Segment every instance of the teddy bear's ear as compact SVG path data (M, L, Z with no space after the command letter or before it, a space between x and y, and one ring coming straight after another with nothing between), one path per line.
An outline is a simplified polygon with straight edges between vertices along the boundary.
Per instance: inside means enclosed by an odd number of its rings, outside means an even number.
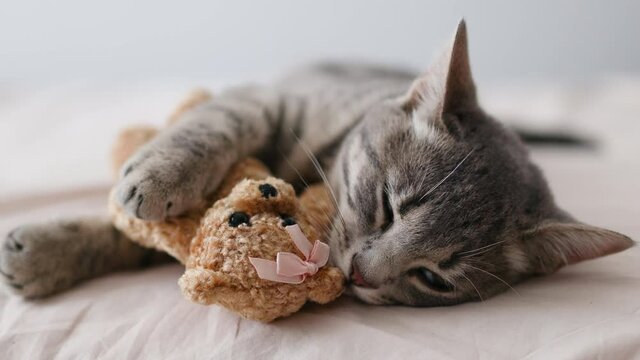
M308 285L309 289L309 299L317 303L324 304L333 301L343 292L345 279L343 273L338 268L332 267L327 267L308 279L309 281Z
M215 303L216 294L228 286L228 280L219 273L215 271L204 269L188 269L181 277L178 283L184 295L192 301L200 304L207 305Z
M245 179L256 180L265 179L271 175L269 169L263 163L256 159L252 158L247 158L232 166L228 171L219 187L214 197L217 199L227 197L238 183Z
M204 103L213 98L212 94L208 91L204 89L194 89L183 101L174 111L169 117L167 121L167 125L172 125L181 119L182 115L188 111Z

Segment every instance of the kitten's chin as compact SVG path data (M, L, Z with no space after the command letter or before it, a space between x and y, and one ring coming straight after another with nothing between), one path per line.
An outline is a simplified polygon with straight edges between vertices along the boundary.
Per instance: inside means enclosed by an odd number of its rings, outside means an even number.
M385 300L382 295L379 294L379 290L375 289L365 288L353 285L350 285L345 292L347 295L355 297L364 302L368 304L375 305L384 305L389 303Z

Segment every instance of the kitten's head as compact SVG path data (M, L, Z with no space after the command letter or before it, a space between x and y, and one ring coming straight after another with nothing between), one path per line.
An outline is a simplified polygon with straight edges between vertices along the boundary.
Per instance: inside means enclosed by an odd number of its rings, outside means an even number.
M577 222L557 207L540 170L530 162L526 149L517 136L492 119L478 107L468 59L465 23L461 21L451 47L426 73L420 76L402 98L382 103L368 111L362 123L350 134L340 152L332 176L339 198L339 207L343 220L338 220L331 239L333 260L350 277L353 294L370 303L398 303L423 306L444 305L482 299L505 290L512 284L531 275L550 273L565 265L621 251L634 243L623 235Z

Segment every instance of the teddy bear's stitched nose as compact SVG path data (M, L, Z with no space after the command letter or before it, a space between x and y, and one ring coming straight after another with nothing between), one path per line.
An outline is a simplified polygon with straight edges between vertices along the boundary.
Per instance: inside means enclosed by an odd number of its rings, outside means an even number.
M279 194L277 190L273 185L266 183L264 184L259 185L259 189L261 193L264 198L275 197Z

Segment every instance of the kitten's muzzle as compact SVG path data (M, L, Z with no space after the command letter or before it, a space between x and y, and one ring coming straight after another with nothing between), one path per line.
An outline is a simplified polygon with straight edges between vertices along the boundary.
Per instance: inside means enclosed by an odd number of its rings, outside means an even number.
M367 282L365 278L362 274L357 264L357 259L355 254L352 260L352 264L350 273L349 278L349 282L356 286L364 288L376 288L376 287Z

